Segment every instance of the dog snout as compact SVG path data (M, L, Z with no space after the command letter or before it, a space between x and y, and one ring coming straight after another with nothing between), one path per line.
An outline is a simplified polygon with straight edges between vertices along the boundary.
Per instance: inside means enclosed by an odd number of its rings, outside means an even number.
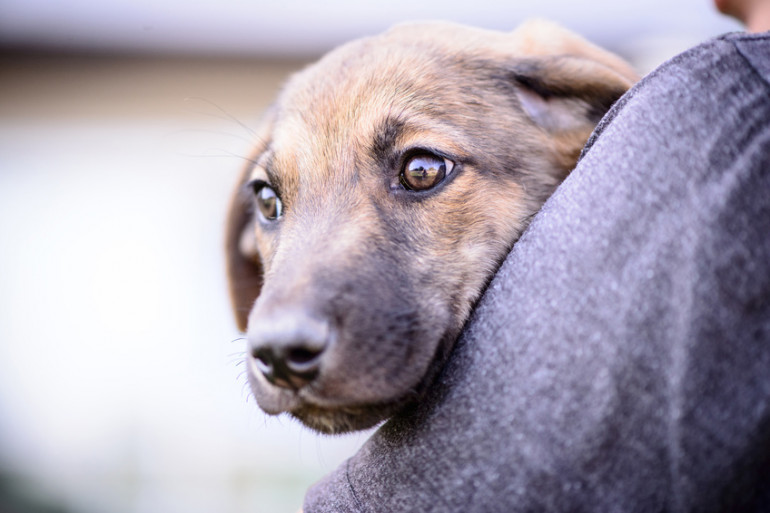
M271 384L279 387L297 390L305 386L314 380L318 373L323 359L323 355L329 344L331 332L328 323L313 317L302 311L289 311L255 319L249 330L250 353L257 368Z

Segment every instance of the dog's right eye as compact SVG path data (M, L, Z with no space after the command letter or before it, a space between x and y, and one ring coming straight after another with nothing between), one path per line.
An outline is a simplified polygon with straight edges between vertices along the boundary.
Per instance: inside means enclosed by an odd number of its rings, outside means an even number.
M264 182L260 181L254 181L251 185L254 192L259 213L264 221L274 221L281 217L283 208L282 203L275 190Z
M421 153L411 157L406 163L400 175L400 182L406 189L414 191L422 191L430 189L439 184L446 176L450 174L454 167L454 163L448 159L429 153Z

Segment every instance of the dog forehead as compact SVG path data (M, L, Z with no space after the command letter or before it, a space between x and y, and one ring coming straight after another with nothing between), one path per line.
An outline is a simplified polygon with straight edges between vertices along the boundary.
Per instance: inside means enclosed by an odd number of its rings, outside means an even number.
M280 103L296 105L312 104L317 107L317 101L323 100L327 103L342 99L350 100L364 98L371 100L380 95L387 98L391 92L422 86L429 87L436 84L421 83L421 79L429 79L446 75L449 71L462 72L465 64L473 61L488 62L497 58L504 59L511 54L511 34L442 22L412 23L398 25L381 34L352 41L331 51L317 62L294 76L287 84Z
M479 79L480 69L497 54L501 54L507 34L446 23L421 23L400 25L380 35L354 41L332 51L315 64L298 73L288 82L277 103L278 118L273 130L273 147L297 173L301 168L314 167L316 175L322 171L319 167L331 164L346 164L354 156L361 157L377 136L391 122L407 119L413 124L428 123L451 109L456 113L463 109L461 104L472 84ZM341 172L338 165L334 173Z

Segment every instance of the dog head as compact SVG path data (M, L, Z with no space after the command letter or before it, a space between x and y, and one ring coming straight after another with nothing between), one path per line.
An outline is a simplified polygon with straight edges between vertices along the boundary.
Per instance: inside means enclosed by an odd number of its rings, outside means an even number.
M289 412L311 428L330 433L367 428L419 398L443 364L478 297L528 221L574 165L582 147L597 121L636 78L624 61L551 24L534 21L509 34L439 23L402 25L379 36L348 43L292 78L263 120L252 162L245 171L232 201L227 238L228 266L232 299L239 327L249 333L249 381L260 407L269 413Z

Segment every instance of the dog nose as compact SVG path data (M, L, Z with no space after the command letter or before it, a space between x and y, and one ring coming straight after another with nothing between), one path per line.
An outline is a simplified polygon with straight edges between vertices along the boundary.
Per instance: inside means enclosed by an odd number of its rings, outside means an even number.
M330 331L327 323L304 314L295 312L254 319L249 328L249 337L251 353L257 368L269 382L279 387L297 390L311 382L318 374L323 354L329 342Z

